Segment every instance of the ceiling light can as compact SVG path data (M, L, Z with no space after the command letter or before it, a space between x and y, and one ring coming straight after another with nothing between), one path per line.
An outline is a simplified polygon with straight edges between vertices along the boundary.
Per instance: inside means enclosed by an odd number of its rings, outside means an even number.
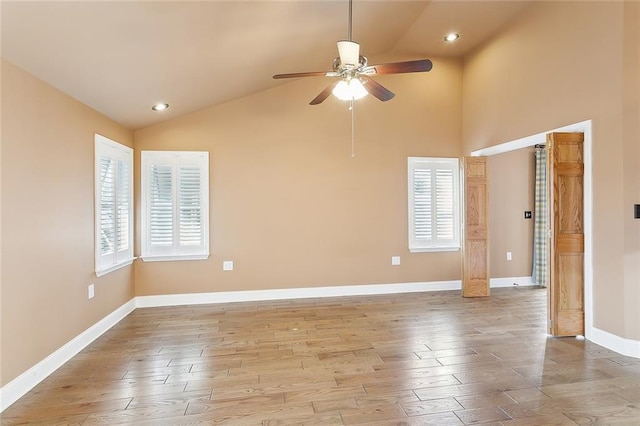
M452 42L458 39L459 38L459 34L455 33L448 33L444 38L444 40L448 42Z
M155 111L161 111L166 110L169 106L169 104L167 103L157 103L152 106L151 109Z

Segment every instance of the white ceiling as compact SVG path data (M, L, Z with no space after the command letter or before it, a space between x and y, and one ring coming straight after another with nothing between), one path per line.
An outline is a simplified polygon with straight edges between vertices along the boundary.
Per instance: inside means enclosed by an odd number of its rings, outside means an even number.
M154 1L47 1L39 2L2 0L1 20L2 56L25 70L129 128L136 129L289 82L270 78L275 73L329 70L336 53L335 41L347 38L348 0ZM413 59L447 56L462 56L497 32L528 5L531 1L501 1L355 0L353 7L353 39L361 44L361 53L368 57L370 64L379 63L391 54ZM442 37L449 31L459 32L462 37L454 44L446 44ZM160 101L169 102L171 108L163 113L151 111L151 105Z

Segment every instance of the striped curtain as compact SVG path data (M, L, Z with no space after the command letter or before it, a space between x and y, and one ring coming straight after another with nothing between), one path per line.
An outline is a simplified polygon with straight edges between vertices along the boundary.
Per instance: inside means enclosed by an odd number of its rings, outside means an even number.
M536 148L535 198L534 225L534 249L532 279L533 283L543 287L547 287L547 246L548 242L547 233L547 219L548 215L547 198L546 151L544 147L542 148Z

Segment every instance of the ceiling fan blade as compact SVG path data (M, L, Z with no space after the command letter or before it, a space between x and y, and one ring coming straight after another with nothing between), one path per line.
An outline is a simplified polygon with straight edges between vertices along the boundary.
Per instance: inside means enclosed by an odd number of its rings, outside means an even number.
M401 73L424 72L429 72L432 68L432 62L428 59L421 59L423 60L418 60L383 64L367 66L362 72L367 75L374 74L394 74Z
M305 72L295 73L277 74L273 76L274 79L297 78L302 77L325 76L334 76L338 75L334 72L330 71L324 72Z
M333 90L340 81L341 80L337 80L333 82L328 86L313 99L310 103L310 105L316 105L321 103L330 96Z
M383 86L372 79L366 76L360 76L360 78L363 83L365 89L372 95L382 101L387 101L393 98L395 94L387 89Z

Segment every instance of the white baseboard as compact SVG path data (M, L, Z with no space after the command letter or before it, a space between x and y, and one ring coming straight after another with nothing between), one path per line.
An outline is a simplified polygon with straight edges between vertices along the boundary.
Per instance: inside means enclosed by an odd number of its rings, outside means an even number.
M627 339L599 329L595 327L591 327L590 340L594 343L629 357L640 358L640 341L637 340Z
M132 299L105 317L44 359L28 370L8 383L0 389L0 413L8 407L56 370L118 322L125 317L135 309L135 300Z
M536 285L532 280L532 276L526 276L522 277L516 277L494 278L490 278L490 287L493 288L507 287L526 286L532 286Z
M342 286L315 287L286 289L200 293L146 296L140 296L136 298L136 307L154 307L201 304L260 301L309 298L366 295L393 294L419 292L451 290L461 290L461 280L426 282L391 284Z
M310 287L287 289L256 290L224 292L196 293L146 296L137 296L136 301L136 307L156 307L186 305L220 303L261 301L289 299L350 296L363 295L396 294L417 292L461 290L461 280L452 280L450 281L422 282L389 284L338 286ZM508 277L506 278L491 278L489 287L535 286L530 277Z

